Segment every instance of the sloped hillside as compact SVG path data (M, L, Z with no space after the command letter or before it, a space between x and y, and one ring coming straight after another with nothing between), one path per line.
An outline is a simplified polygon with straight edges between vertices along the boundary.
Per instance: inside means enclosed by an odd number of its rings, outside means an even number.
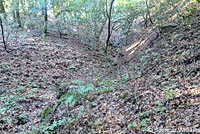
M93 94L89 94L93 99L93 103L88 111L80 117L79 121L71 124L69 128L62 129L63 133L115 133L117 134L122 133L126 134L131 133L153 133L188 132L194 132L198 133L200 128L200 120L199 116L200 106L200 30L200 15L198 11L189 25L183 25L183 24L170 27L171 24L164 26L168 29L164 32L159 32L154 29L150 28L137 33L138 41L135 38L133 44L125 48L123 54L118 55L117 67L113 66L113 72L116 72L116 68L121 69L121 73L112 76L109 82L113 82L114 87L114 91L110 91L105 89L103 93ZM80 110L80 106L76 107L78 108L72 110L75 114ZM97 81L97 87L101 86Z
M188 25L178 24L167 24L158 29L154 27L139 30L133 34L130 34L129 40L133 43L119 52L112 49L106 54L102 51L101 46L90 47L80 41L84 38L72 36L67 34L61 39L52 35L45 38L40 37L37 32L33 31L25 35L20 34L20 43L11 40L10 46L11 53L6 53L1 47L0 62L0 96L1 98L0 103L1 107L0 112L0 133L8 134L13 133L44 134L42 133L61 134L123 134L146 133L152 133L189 132L200 133L200 28L200 12L198 11Z
M183 25L183 24L171 27L171 24L164 26L168 29L164 32L159 32L154 29L150 28L137 33L137 37L131 45L125 48L122 57L118 56L118 69L122 69L124 73L116 76L112 79L118 82L115 87L116 91L114 92L106 92L97 97L94 106L90 109L91 114L83 116L77 125L81 126L77 128L68 130L68 132L74 133L77 132L82 133L87 133L91 131L95 133L154 133L186 132L199 132L200 124L199 116L200 106L200 52L200 15L198 11L189 25Z
M143 105L150 104L150 105L142 109L142 111L150 111L146 116L151 119L151 127L153 131L156 128L160 128L160 130L168 129L175 130L179 129L183 129L187 132L191 128L198 130L200 126L199 127L200 93L200 12L197 12L190 24L186 26L184 25L179 25L172 28L168 27L167 31L159 34L154 31L148 31L146 37L147 39L146 41L142 40L142 43L137 46L131 51L131 46L125 49L128 53L129 57L127 62L129 62L130 66L136 66L137 70L135 71L136 75L139 71L139 77L136 78L138 83L138 94L142 94ZM164 109L160 114L158 108L163 107ZM155 112L157 109L159 112Z

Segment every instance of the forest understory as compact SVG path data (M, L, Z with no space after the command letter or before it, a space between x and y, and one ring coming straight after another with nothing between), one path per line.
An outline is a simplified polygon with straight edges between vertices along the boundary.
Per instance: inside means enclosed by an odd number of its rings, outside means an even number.
M112 134L153 133L168 133L191 132L200 133L200 14L198 11L193 20L189 26L181 25L167 29L167 32L159 33L155 32L152 27L144 29L135 30L129 35L128 40L130 45L117 48L111 46L107 54L103 53L101 46L98 43L92 47L84 44L81 37L68 34L61 39L59 38L58 34L50 31L47 37L42 37L38 30L32 29L23 34L18 31L18 40L10 40L8 48L11 52L7 54L1 45L0 50L0 107L0 134L7 134L26 133L35 134L39 133L74 134L93 134L97 133Z

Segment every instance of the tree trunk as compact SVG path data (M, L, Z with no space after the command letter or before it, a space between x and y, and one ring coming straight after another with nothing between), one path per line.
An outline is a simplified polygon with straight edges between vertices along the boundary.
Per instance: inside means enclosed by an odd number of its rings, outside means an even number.
M13 11L12 9L13 20L16 21L16 19L15 9L16 5L15 7L15 2L16 1L12 0L12 5Z
M22 27L20 16L19 7L19 0L17 0L16 7L16 14L17 22L19 27Z
M0 0L0 13L5 13L5 8L4 7L3 0Z
M48 20L47 7L47 0L44 0L44 11L43 11L45 23L44 30L44 34L47 35L47 26Z
M151 24L153 24L152 17L151 19L149 8L149 0L146 0L146 6L147 10L146 13L146 17L143 17L145 22L144 25L146 28L148 25L148 20L150 20Z
M3 2L5 1L1 0L0 1L0 13L4 14L4 19L7 19L7 14L6 16L5 12L6 14L4 4Z
M106 17L100 28L99 32L97 33L96 38L99 39L101 35L105 25L107 21L107 17Z
M4 46L4 50L5 48L6 52L10 53L9 52L7 49L6 43L4 35L4 31L3 24L1 17L0 18L0 23L2 36Z
M107 53L109 42L111 35L111 23L112 13L112 9L114 1L114 0L111 1L111 3L109 11L108 10L108 1L106 0L106 10L108 21L108 33L107 38L105 44L105 53Z

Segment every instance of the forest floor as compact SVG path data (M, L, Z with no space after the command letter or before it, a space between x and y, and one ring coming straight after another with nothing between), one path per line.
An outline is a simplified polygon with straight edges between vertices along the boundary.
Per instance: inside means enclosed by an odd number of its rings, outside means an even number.
M189 26L180 25L172 29L168 29L168 32L158 34L150 29L142 29L139 31L134 31L135 35L130 35L133 43L116 52L116 48L110 49L106 56L99 46L90 47L91 40L87 40L83 44L83 38L67 35L62 39L58 38L56 34L50 34L45 38L41 36L39 32L32 30L24 34L19 34L18 40L10 40L9 46L11 53L6 53L1 46L0 51L0 133L29 133L33 134L42 133L51 133L64 134L69 133L76 134L97 133L114 134L147 133L194 132L200 132L200 18L198 13L195 19Z

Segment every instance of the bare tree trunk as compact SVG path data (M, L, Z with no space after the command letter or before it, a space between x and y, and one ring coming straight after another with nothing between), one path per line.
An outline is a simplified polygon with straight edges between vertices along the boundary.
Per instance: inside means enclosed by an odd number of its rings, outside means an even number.
M109 42L111 35L111 21L112 15L111 17L112 13L112 9L114 1L114 0L111 1L111 3L109 11L108 10L108 1L106 0L106 12L108 20L108 33L107 38L105 44L105 52L107 53Z
M12 5L13 11L12 9L13 20L16 21L15 6L15 2L16 1L12 0Z
M148 13L149 19L151 23L152 24L153 24L152 17L151 19L150 11L148 9ZM148 6L149 9L149 5L152 1L150 0Z
M9 50L8 52L7 48L4 35L4 30L3 23L0 15L0 24L1 28L2 38L4 46L5 51L9 53ZM0 13L4 13L3 14L5 13L4 3L3 5L3 0L0 0ZM4 17L6 17L5 15Z
M3 42L5 51L9 53L9 50L8 52L5 40L4 33L3 23L1 17L0 18L0 23L2 35Z
M7 14L6 16L5 12L6 14L4 4L3 2L5 1L1 0L0 1L0 13L4 14L4 19L7 19Z
M43 11L45 23L44 30L44 34L47 35L47 26L48 20L47 7L47 0L44 0L44 7Z
M16 21L19 27L22 27L20 16L19 7L19 0L14 1L16 0L12 0L12 7L13 5L12 9L13 8L12 12L13 16L13 20Z
M22 27L20 16L19 7L19 0L17 0L16 7L16 14L17 22L19 27Z
M96 38L99 39L101 35L105 25L107 21L107 17L106 17L100 28L99 32L97 33Z
M0 13L5 13L5 8L4 7L3 0L0 0Z
M146 17L143 17L145 22L144 25L146 28L148 25L148 18L150 20L151 24L153 24L152 17L151 19L149 8L149 0L146 0L146 6L147 10L146 13Z

